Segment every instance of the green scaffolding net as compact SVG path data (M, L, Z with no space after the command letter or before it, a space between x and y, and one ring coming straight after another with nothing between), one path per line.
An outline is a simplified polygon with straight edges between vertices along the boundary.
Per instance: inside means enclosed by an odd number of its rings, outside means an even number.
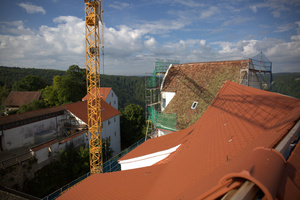
M161 85L162 79L171 64L178 64L181 62L177 60L172 60L156 59L155 64L154 72L149 76L146 77L146 92L145 97L146 95L147 113L147 119L152 121L152 122L156 128L173 131L176 131L176 114L172 114L164 113L159 112L160 108L160 91L159 89Z
M153 124L154 124L156 128L173 131L176 131L176 114L174 113L170 114L166 113L161 113L155 110L156 109L152 106L148 106L148 120L151 120Z
M166 73L166 72L171 64L178 64L181 62L177 60L172 60L156 59L155 63L155 67L154 71L151 75L151 76L146 77L146 80L147 88L152 88L161 86L159 84L159 77L157 77L161 74Z

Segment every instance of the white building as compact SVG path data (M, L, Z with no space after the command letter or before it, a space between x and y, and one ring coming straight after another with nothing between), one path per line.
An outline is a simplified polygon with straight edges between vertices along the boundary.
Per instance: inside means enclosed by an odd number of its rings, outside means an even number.
M0 165L5 168L33 157L36 157L38 164L48 160L54 153L65 149L71 145L75 147L83 146L88 147L88 134L87 125L88 121L87 110L87 102L85 101L78 102L55 107L2 117L0 121ZM121 149L120 124L120 112L112 106L107 103L101 98L102 139L110 139L111 147L114 155L119 153Z
M118 98L116 94L112 89L113 88L105 87L101 87L100 90L100 94L99 92L100 97L102 97L105 101L106 102L112 106L116 109L118 110ZM87 95L82 99L83 101L88 100L89 96L90 95Z
M101 98L101 121L102 137L103 139L107 139L110 141L112 150L114 151L113 155L114 155L118 154L121 150L120 121L120 115L121 113L116 109L110 105ZM80 101L82 102L78 102L70 104L64 105L67 109L70 115L74 117L74 124L78 124L81 126L87 126L88 122L87 109L87 101Z

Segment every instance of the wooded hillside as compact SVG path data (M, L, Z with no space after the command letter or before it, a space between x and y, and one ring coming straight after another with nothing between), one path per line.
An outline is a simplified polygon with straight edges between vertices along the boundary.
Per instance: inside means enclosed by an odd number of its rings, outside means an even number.
M144 93L145 95L144 86L144 77L128 76L101 75L100 79L101 87L110 87L114 90L117 95L119 99L119 110L122 112L127 105L134 104L140 105L144 108L145 105L144 100ZM20 81L24 78L29 75L35 75L46 80L51 86L53 83L53 79L55 75L64 76L68 73L66 71L47 69L24 68L14 67L6 67L0 66L0 87L4 86L5 83L10 91L15 82Z
M122 112L127 105L134 104L140 105L143 109L145 105L144 99L145 91L145 86L144 77L128 76L106 75L101 75L101 87L111 87L115 92L118 96L119 100L119 110ZM11 90L14 83L21 80L25 77L29 75L35 75L47 81L51 86L53 83L53 77L57 75L64 76L68 73L66 71L49 69L24 68L14 67L8 67L0 66L0 88L6 83L8 89ZM300 73L273 73L273 79L272 92L276 92L298 98L300 98Z
M274 92L287 95L290 96L300 99L300 73L276 73L274 74L273 75L273 79L274 83L273 83L271 91Z

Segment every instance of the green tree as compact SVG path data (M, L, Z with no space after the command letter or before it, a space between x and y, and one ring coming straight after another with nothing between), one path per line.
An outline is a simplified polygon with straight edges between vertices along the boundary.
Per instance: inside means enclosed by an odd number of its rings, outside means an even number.
M131 105L126 106L122 114L120 119L121 133L121 141L122 149L124 149L131 145L135 142L144 137L144 130L143 132L145 125L144 112L142 107L138 105L133 104L129 104Z
M14 83L12 89L14 91L38 91L46 87L48 84L44 79L39 77L35 75L29 75L27 76L21 80Z
M76 65L73 65L68 68L66 76L60 76L58 75L53 78L53 85L51 86L47 86L43 91L43 92L42 96L48 106L54 106L61 105L66 103L79 101L85 96L86 92L85 70L81 69Z
M56 161L52 162L35 173L35 178L26 182L24 186L24 192L39 197L43 197L71 182L89 172L89 149L82 146L78 149L76 149L71 145L67 150L59 152L57 155L59 159ZM103 144L102 148L104 157L103 161L106 162L105 157L111 158L112 153L112 149L111 149L109 140L102 140Z
M111 145L110 140L109 138L105 139L102 139L102 149L103 163L110 159L112 156L113 155L113 151L111 147L109 146Z
M46 108L45 102L42 100L34 100L28 104L25 105L21 105L18 110L17 113L22 113L26 112L40 109L45 108Z
M62 103L58 95L59 91L59 82L61 81L62 77L58 75L53 77L53 84L52 86L48 86L41 91L43 91L42 96L42 97L47 105L50 106L57 106L62 104Z

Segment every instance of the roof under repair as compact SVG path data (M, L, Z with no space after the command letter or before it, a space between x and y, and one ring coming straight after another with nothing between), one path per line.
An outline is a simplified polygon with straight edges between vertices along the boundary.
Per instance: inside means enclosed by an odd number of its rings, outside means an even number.
M300 170L299 161L300 147L298 143L287 161L274 149L286 134L293 128L300 118L300 100L282 95L253 88L227 81L219 91L219 93L199 120L190 127L158 138L150 139L122 158L124 160L164 150L181 144L179 148L165 159L149 167L103 174L94 174L79 183L57 199L213 199L221 197L234 188L240 187L245 180L249 180L257 185L264 192L266 199L288 199L300 197Z

